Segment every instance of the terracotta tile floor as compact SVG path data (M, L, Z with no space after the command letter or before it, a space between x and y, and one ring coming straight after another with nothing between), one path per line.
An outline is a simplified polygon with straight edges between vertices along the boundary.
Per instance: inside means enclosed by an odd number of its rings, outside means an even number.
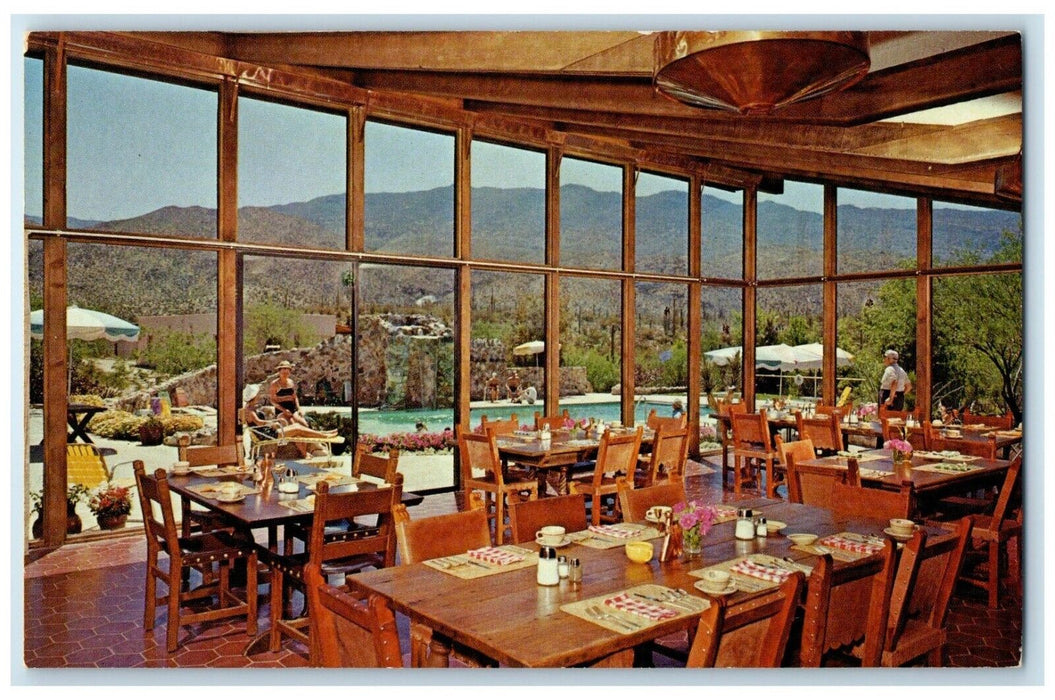
M243 654L247 641L244 622L223 622L185 628L181 633L181 649L172 655L165 652L163 612L153 632L143 632L144 539L136 528L130 536L64 547L26 565L24 573L24 661L27 668L143 668L198 667L222 668L306 666L304 646L287 640L281 653L265 652L248 657ZM1021 662L1022 606L1013 596L1004 595L1000 609L988 611L979 589L958 590L949 610L947 655L949 667L1015 667ZM718 472L697 466L689 471L686 483L692 497L731 501L731 494L723 494ZM452 511L457 507L454 494L430 496L410 514L416 518ZM260 629L267 629L266 588L261 591ZM401 638L406 646L408 632L405 619L399 616ZM657 656L657 665L665 663Z

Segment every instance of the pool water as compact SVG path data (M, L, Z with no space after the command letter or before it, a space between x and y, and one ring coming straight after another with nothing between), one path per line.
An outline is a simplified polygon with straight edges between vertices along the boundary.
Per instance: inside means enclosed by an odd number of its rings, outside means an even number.
M453 409L432 410L364 411L359 412L359 433L381 435L400 432L411 432L417 430L420 422L428 431L437 432L454 425ZM533 424L535 410L544 413L544 404L538 403L532 405L519 405L513 404L471 409L470 425L478 425L482 415L491 420L505 420L515 413L521 424ZM574 419L591 418L608 422L620 420L620 404L616 402L573 404L565 406ZM661 416L669 416L672 412L669 404L661 403L639 402L635 407L635 421L643 424L652 408ZM701 417L710 415L710 408L703 406L700 412Z

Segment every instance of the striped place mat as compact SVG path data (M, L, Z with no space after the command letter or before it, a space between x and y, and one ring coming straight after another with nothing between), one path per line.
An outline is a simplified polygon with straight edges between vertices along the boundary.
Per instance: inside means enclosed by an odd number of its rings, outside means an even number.
M638 532L627 538L619 538L595 532L591 529L567 534L571 541L579 545L594 549L605 550L624 546L626 542L649 540L663 536L656 528L643 526L639 526Z
M981 466L963 463L945 462L914 466L913 470L938 473L964 473L982 469Z
M672 589L656 584L642 584L633 587L584 600L568 603L560 606L561 611L620 634L631 634L663 622L685 618L694 618L711 606L710 600L693 594L676 597L671 595Z
M220 495L231 494L243 496L260 493L260 489L235 482L227 481L186 487L190 490L206 498L215 499ZM234 484L238 486L238 491L231 489L230 484Z
M534 551L513 545L502 545L497 547L491 547L486 549L508 554L510 558L520 557L515 561L505 564L497 564L483 561L467 553L435 558L423 561L424 565L461 579L469 580L521 569L538 565L538 553Z

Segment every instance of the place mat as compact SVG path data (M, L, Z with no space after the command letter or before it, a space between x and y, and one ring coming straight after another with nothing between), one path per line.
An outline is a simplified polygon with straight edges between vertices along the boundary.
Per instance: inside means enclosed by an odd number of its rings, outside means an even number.
M501 546L483 548L461 554L427 560L421 562L427 566L464 580L480 578L500 573L512 571L538 565L538 552L513 545L499 545ZM518 559L505 564L489 563L474 555L473 551L478 552L488 551L493 559L503 558L502 553Z
M824 546L832 547L856 553L863 553L867 555L873 554L884 549L884 544L873 540L855 537L851 538L843 535L830 535L819 540L817 544Z
M937 452L929 451L917 451L912 454L930 460L936 460L948 462L971 462L980 459L980 457L969 455L964 455L954 451Z
M859 468L859 476L863 479L882 479L890 476L892 472L868 468Z
M618 523L620 524L600 525L591 525L587 528L591 532L600 535L624 540L635 537L644 526L632 523Z
M315 495L310 495L302 499L278 500L279 504L292 510L303 513L313 513L315 505Z
M913 466L914 470L939 473L965 473L981 469L984 467L963 463L945 462Z
M825 537L810 545L794 545L792 549L815 555L830 554L835 561L852 562L869 557L883 549L882 544L872 551L855 551L821 543L831 538L838 538L842 541L861 543L869 543L869 538L854 532L842 532Z
M567 535L572 542L589 548L605 550L619 547L630 541L640 541L653 539L663 536L657 528L644 526L638 526L638 530L635 534L627 538L619 538L595 532L590 529L571 533Z
M485 563L500 566L508 565L522 561L524 558L522 555L495 547L485 547L468 551L468 556Z
M1022 438L1022 430L997 430L992 432L992 434L998 437L1009 438Z
M356 484L362 482L358 478L330 472L325 472L299 476L297 477L298 481L304 484L310 488L315 488L321 482L326 482L331 486Z
M674 595L672 589L656 584L642 584L624 590L566 604L560 606L561 611L615 632L629 634L648 628L660 623L681 618L694 618L711 606L710 600L694 595Z
M252 486L248 486L240 483L227 481L193 486L187 486L188 489L206 498L215 499L220 495L229 493L243 496L260 493L260 489ZM229 484L234 484L238 486L238 491L231 490Z
M199 476L210 478L216 478L230 476L235 476L248 477L253 472L247 467L228 466L230 467L214 467L194 472Z
M978 423L974 424L966 424L961 426L962 431L975 432L983 432L991 430L992 426L987 425L983 423Z
M853 456L859 463L889 459L886 455L877 453L867 452L858 452L858 453L843 451L839 451L835 457L830 459L837 460L845 460ZM841 464L839 466L845 467L847 465Z
M564 444L568 446L577 447L595 446L599 444L599 440L583 439L569 439Z
M808 576L812 571L812 567L802 564L785 561L770 555L759 553L754 553L749 555L724 561L717 564L687 572L692 577L703 578L707 570L715 569L730 572L738 590L749 592L756 592L773 588L791 573L790 569L798 569ZM752 572L771 571L784 572L775 576L780 578L776 581L750 574Z

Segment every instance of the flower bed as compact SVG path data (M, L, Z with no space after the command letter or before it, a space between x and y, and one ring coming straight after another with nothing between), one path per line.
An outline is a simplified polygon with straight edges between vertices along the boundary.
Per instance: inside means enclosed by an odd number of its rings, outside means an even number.
M397 449L402 453L408 453L413 452L430 454L452 452L457 442L454 431L446 430L441 432L405 432L382 435L362 434L359 439L359 444L367 445L371 452L384 452L393 448Z

